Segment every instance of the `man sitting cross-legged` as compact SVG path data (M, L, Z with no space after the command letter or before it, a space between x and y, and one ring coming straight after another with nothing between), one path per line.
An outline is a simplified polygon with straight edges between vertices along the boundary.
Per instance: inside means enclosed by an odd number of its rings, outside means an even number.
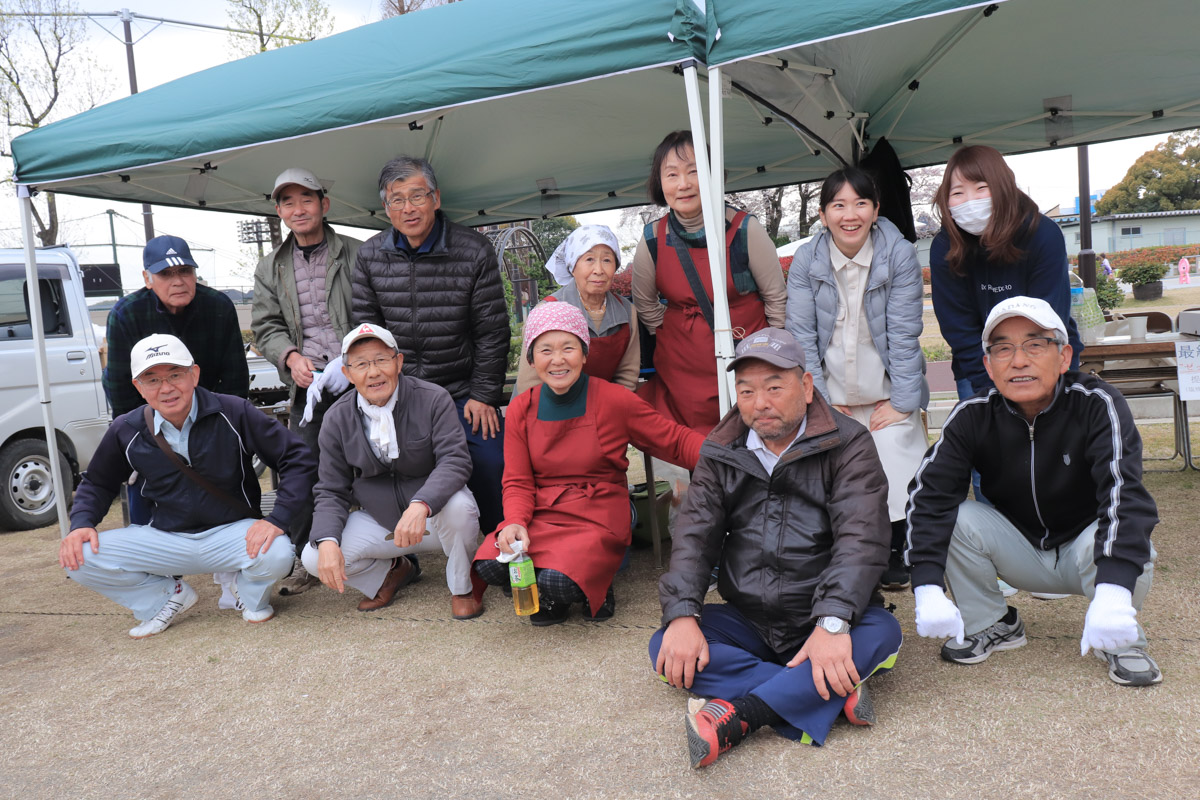
M889 559L890 541L886 477L867 428L832 409L813 389L812 376L805 372L802 349L788 332L767 327L742 341L729 368L735 371L737 404L707 438L675 531L669 570L659 581L664 627L650 639L650 659L664 681L712 699L685 719L692 767L705 767L755 729L768 724L785 737L820 745L841 713L855 724L869 724L875 718L863 683L874 671L892 667L901 642L900 624L883 607L877 586ZM703 603L713 566L720 565L718 587L725 604Z

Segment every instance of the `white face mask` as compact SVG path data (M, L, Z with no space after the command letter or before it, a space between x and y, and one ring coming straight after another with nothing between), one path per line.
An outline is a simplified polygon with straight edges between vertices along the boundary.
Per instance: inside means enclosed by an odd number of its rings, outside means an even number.
M981 234L987 226L991 216L992 206L991 198L987 197L968 201L950 208L951 216L956 224L967 232L977 236Z

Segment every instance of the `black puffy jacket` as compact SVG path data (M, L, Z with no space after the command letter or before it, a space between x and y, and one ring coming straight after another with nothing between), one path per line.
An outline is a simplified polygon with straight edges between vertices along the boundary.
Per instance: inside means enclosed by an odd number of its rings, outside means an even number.
M439 211L441 233L430 252L413 254L395 245L393 228L368 239L359 249L353 279L352 321L384 324L393 335L404 358L403 373L442 386L457 400L468 397L494 406L500 404L510 339L508 315L495 252L486 236L450 221Z
M804 435L786 451L770 476L746 443L748 429L734 407L706 439L673 535L670 566L659 584L664 626L674 618L700 613L713 565L720 564L718 587L721 596L739 610L776 653L800 649L818 616L830 615L856 623L869 605L883 605L877 587L888 560L890 541L886 478L869 431L855 421L834 411L815 391Z

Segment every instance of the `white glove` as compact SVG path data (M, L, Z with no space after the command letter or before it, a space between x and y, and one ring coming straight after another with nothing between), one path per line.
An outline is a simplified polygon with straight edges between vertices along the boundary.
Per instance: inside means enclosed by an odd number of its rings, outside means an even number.
M1111 652L1120 652L1138 639L1136 612L1132 605L1131 591L1113 584L1103 583L1097 585L1086 615L1081 644L1081 655L1086 655L1091 648Z
M343 363L341 356L329 361L324 371L313 371L313 380L307 390L306 406L298 427L303 427L312 421L316 404L321 401L323 392L328 391L331 396L339 395L349 387L350 383L341 370Z
M954 638L959 645L964 644L964 624L959 609L945 594L941 588L932 584L916 586L914 592L916 604L915 613L917 631L920 636L936 638Z

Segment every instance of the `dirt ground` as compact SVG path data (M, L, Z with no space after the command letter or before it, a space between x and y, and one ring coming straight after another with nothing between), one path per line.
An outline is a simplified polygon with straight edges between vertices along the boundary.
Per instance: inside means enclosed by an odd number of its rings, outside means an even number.
M1029 644L970 668L940 661L937 642L916 637L910 592L890 594L906 638L896 670L872 679L879 723L869 730L837 724L824 749L802 746L764 729L706 771L688 767L683 721L687 695L660 682L649 668L646 645L658 622L657 571L650 550L635 550L632 568L616 580L617 614L609 624L584 623L577 615L561 626L536 630L517 619L507 599L490 589L486 615L469 623L451 620L441 558L423 556L424 580L405 589L394 606L369 615L355 611L356 597L318 588L296 598L276 598L277 618L258 626L216 609L217 591L209 576L191 577L201 601L164 634L137 642L126 635L135 620L123 609L65 579L56 564L57 530L0 534L0 745L0 795L17 798L250 798L765 797L878 798L1194 798L1200 774L1200 602L1196 590L1200 556L1196 503L1200 473L1189 471L1146 478L1160 506L1155 583L1141 616L1165 682L1147 690L1117 687L1096 658L1078 656L1085 599L1043 602L1022 593L1012 600L1026 621Z

